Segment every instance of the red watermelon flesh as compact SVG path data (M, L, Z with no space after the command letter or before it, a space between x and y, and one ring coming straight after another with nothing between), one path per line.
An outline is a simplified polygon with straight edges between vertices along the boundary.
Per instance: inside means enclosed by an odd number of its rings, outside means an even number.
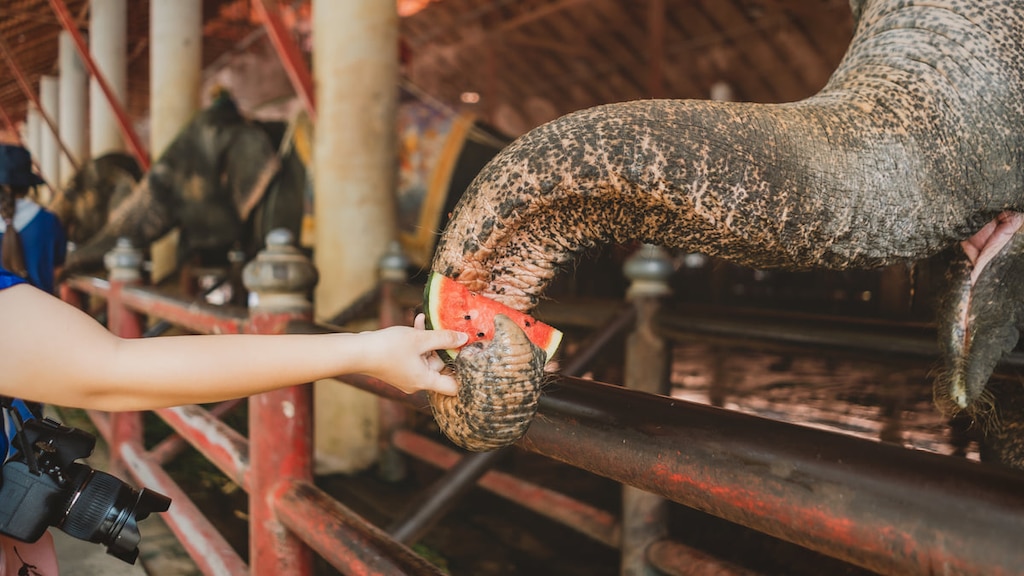
M494 333L494 317L499 314L507 316L525 332L530 341L546 351L548 361L553 356L559 345L563 336L562 332L524 313L499 303L485 296L472 292L455 280L434 272L428 279L425 291L425 308L426 324L428 328L455 330L469 334L467 345L477 341L493 339ZM446 350L452 359L457 355L458 350Z

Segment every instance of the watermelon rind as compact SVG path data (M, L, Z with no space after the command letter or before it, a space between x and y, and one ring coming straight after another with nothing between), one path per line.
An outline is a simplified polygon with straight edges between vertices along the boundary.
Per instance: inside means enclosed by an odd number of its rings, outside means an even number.
M424 291L424 303L425 325L427 329L451 329L441 324L441 291L446 281L456 282L435 271L429 275ZM548 361L554 356L563 338L562 332L545 324L539 323L551 329L551 335L545 347L546 357ZM439 350L440 355L448 361L453 361L458 353L457 349ZM495 302L497 306L501 305Z

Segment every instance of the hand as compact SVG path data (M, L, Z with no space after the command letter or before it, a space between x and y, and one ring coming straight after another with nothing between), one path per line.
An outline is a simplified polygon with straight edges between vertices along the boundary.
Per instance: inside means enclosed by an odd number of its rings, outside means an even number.
M440 373L446 364L434 351L441 349L455 349L465 344L469 335L460 332L448 330L424 330L425 317L420 313L414 320L414 327L398 326L360 334L372 339L368 346L372 353L368 361L373 365L364 372L382 380L407 393L413 393L420 390L429 390L448 395L456 395L458 382L450 375Z

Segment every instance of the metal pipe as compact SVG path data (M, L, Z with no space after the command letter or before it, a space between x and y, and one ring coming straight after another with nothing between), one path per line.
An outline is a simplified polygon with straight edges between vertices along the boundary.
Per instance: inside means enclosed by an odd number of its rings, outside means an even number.
M316 122L316 112L314 86L311 73L302 55L279 16L276 9L265 0L254 0L253 5L261 16L268 35L299 99L302 103L312 123Z
M249 568L218 531L195 505L188 496L164 470L147 459L141 446L134 443L120 444L119 454L133 477L143 486L154 490L172 499L172 504L163 517L203 574L210 575L235 576L249 573Z
M438 576L443 574L438 568L410 550L315 486L306 482L294 482L280 488L274 501L276 517L291 531L307 543L335 568L346 574L401 576Z
M636 320L636 310L634 306L629 305L622 308L602 327L593 334L588 341L584 343L576 353L565 361L560 373L570 376L579 376L586 367L604 348L610 341L620 334Z
M478 486L540 515L554 520L612 548L620 547L621 531L617 518L610 513L563 494L499 471L492 470L485 473L478 481ZM399 430L393 436L394 445L413 457L442 468L451 468L457 464L462 456L454 450L408 430Z
M850 437L588 381L564 378L547 385L537 416L520 446L619 482L659 494L671 500L883 574L933 574L937 572L994 576L1024 573L1020 534L1024 533L1024 475L1014 471Z
M149 170L150 164L149 157L129 118L117 96L94 61L74 21L63 0L49 0L50 5L65 31L70 34L81 59L88 69L90 74L100 87L115 115L122 134L128 143L133 154L144 172Z
M40 118L46 123L59 146L67 156L71 157L71 155L59 137L59 129L52 117L45 112L40 100L31 86L24 76L14 57L5 41L0 36L0 51L7 63L9 69L21 88L23 94L34 104L40 115ZM52 186L58 185L57 181L48 178L48 183Z
M668 540L662 540L651 544L646 551L647 561L662 574L669 576L758 576L761 574L720 559L688 546Z
M166 413L175 409L171 408L164 410L159 410L155 413L176 430L175 434L166 438L149 450L149 457L155 462L162 464L168 463L190 445L195 447L195 443L182 436L175 423L173 423L168 419L182 420L181 425L186 426L186 419L180 418L178 414L170 416ZM218 403L209 410L200 409L208 413L210 420L208 425L219 431L223 425L225 429L224 439L230 444L234 442L233 429L223 424L221 417L243 403L245 399L234 399ZM221 470L230 477L231 475L225 469L215 462ZM232 479L238 484L244 488L245 484ZM245 440L242 435L238 433L237 438ZM244 474L239 474L240 478L244 479ZM246 461L247 459L247 440L246 442Z
M158 410L154 411L177 433L177 442L172 444L166 440L155 447L148 455L151 460L163 465L172 453L176 453L174 444L181 444L181 440L186 441L212 463L233 482L249 492L249 475L250 471L249 442L246 438L201 407L195 404Z
M459 499L473 489L479 480L499 460L505 456L510 448L471 454L463 457L446 471L444 475L418 496L386 530L395 539L408 545L415 543L451 509Z

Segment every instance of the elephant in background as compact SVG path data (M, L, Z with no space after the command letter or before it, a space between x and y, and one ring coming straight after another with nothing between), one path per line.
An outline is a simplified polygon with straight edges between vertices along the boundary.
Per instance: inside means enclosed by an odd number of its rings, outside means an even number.
M528 311L538 303L550 283L575 256L597 245L641 241L719 257L752 268L793 270L870 268L921 260L949 249L959 253L951 272L952 289L938 318L944 370L934 386L938 406L974 417L985 431L985 458L1024 469L1024 389L1018 385L1003 398L986 386L998 359L1015 346L1024 316L1024 233L1024 42L1024 6L1017 0L851 0L857 27L847 52L825 87L816 95L793 103L767 104L681 100L649 100L612 104L575 112L530 131L508 146L479 173L456 207L436 249L432 269L517 310ZM432 407L440 426L453 441L470 450L490 450L515 442L526 432L537 405L543 372L520 329L497 330L493 343L464 348L455 361L461 388L458 397L432 396Z
M58 191L48 207L61 221L69 241L76 245L83 245L105 225L110 210L118 205L131 194L133 188L143 175L141 168L133 156L120 152L111 152L93 159L83 165L64 189Z
M243 249L248 259L261 249L267 232L278 227L288 228L303 246L312 246L308 203L311 198L307 177L312 165L312 126L303 114L290 123L246 121L225 91L185 127L149 171L133 188L121 168L134 160L120 153L97 158L85 166L54 205L80 247L69 255L64 275L100 269L104 253L113 247L119 235L131 237L136 246L145 247L175 226L181 226L180 262L198 253L208 265L220 264L230 249ZM474 176L509 140L470 115L453 112L423 98L410 86L403 85L400 92L398 169L400 178L396 196L399 239L414 265L426 268L432 255L442 215L448 213Z
M229 250L243 250L249 258L262 248L267 233L274 228L288 228L298 239L301 229L307 170L292 146L281 146L286 136L286 124L279 122L258 122L245 119L228 93L222 91L208 107L202 110L184 127L152 166L125 195L125 177L115 156L105 156L92 161L76 175L70 187L55 201L56 211L79 245L68 257L63 275L100 270L104 254L115 246L118 237L129 237L137 247L145 247L175 227L180 227L179 262L198 257L203 265L226 264ZM91 184L113 181L118 184L102 186Z

